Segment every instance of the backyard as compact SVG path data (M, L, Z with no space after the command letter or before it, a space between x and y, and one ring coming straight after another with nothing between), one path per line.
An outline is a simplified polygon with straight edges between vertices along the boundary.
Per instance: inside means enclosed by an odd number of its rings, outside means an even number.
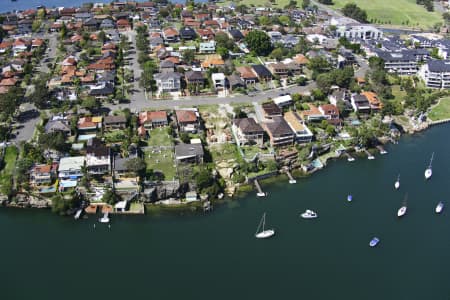
M162 173L165 180L173 180L176 176L176 168L174 160L174 156L172 147L173 145L172 137L168 133L166 128L158 128L149 131L150 137L148 141L148 147L144 149L144 154L147 167L146 174L147 172L147 177L151 177L157 173Z
M438 104L431 108L430 112L428 114L428 118L433 121L436 121L450 118L450 97L440 99Z
M435 11L433 12L428 12L423 5L417 5L415 0L398 0L394 1L376 0L333 0L333 7L340 9L348 3L356 3L358 6L366 11L368 15L368 20L376 23L402 25L410 27L431 28L435 24L443 21L440 13Z

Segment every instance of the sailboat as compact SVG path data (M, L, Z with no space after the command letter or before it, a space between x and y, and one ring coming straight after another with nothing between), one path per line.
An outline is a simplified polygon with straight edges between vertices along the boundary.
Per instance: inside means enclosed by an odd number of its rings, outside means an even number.
M266 213L264 213L258 226L257 230L255 234L255 237L259 239L263 239L271 237L275 234L275 231L272 229L265 230L265 219ZM260 228L262 227L262 229L260 232Z
M406 214L407 208L407 197L408 195L406 194L402 207L400 208L399 209L397 213L398 217L401 217Z
M396 182L394 184L395 189L399 189L400 185L400 175L398 175Z
M440 214L442 211L444 207L444 204L441 200L437 205L435 209L435 212L438 214Z
M425 174L425 179L427 179L431 178L432 174L432 164L434 156L434 152L433 152L430 160L430 164L429 165L425 171L424 176Z

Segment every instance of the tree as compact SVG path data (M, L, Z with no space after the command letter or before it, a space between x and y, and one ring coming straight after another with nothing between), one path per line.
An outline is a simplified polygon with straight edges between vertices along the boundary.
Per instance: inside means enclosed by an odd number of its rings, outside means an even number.
M183 143L187 144L190 143L190 138L189 134L186 133L184 132L180 134L180 139Z
M190 65L194 62L195 58L195 51L190 49L188 49L182 52L184 53L182 54L184 62L189 65Z
M311 2L310 0L303 0L302 3L302 9L305 9L310 6Z
M142 175L142 172L145 171L146 167L146 164L144 159L137 157L133 158L131 158L126 161L125 163L125 167L129 170L133 172L137 175Z
M100 103L93 97L89 96L82 100L81 105L84 108L90 111L92 111L97 108L100 107Z
M235 116L235 118L239 119L240 118L246 118L248 117L246 113L239 107L235 107L233 111Z
M46 81L42 80L41 80L35 84L34 88L34 92L30 95L29 99L30 99L32 103L34 103L37 108L42 109L47 108L54 100L54 99L51 95L46 85Z
M346 16L350 18L354 19L362 23L368 23L366 11L357 6L355 3L347 3L342 9L342 13Z
M265 32L258 30L253 30L246 35L245 40L248 46L251 50L252 51L258 55L265 56L269 54L272 50L272 46L270 38Z
M312 77L314 80L317 76L317 75L328 71L331 67L329 63L325 58L321 56L317 56L310 59L308 63L308 69L309 69L313 72Z
M318 88L319 89L326 94L328 94L332 85L333 85L334 81L334 79L331 73L322 73L324 74L319 74L316 79L316 83Z
M102 201L112 205L120 201L120 198L113 190L109 189L103 194Z
M276 48L270 53L270 57L271 57L279 61L280 60L283 58L283 50L280 48Z
M53 149L61 152L65 152L68 148L68 144L66 144L65 139L64 133L57 131L58 132L42 133L40 134L38 140L39 145L45 150L48 149Z
M333 1L331 0L318 0L319 3L327 5L333 5Z
M20 96L20 92L18 88L16 87L12 87L8 92L8 93L0 95L0 121L5 121L12 116L12 115L15 111L18 104L18 99Z

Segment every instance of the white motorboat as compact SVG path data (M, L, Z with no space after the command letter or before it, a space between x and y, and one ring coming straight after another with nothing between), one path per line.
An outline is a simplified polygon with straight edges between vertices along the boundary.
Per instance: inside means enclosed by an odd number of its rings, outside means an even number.
M398 211L397 213L398 217L401 217L406 214L407 208L406 206L402 206Z
M373 160L376 158L372 155L369 155L368 158L368 160Z
M444 204L441 200L437 205L435 209L435 212L438 214L440 214L442 211L444 207Z
M301 214L301 217L305 219L311 219L316 218L318 217L317 213L311 210L307 209L304 213Z
M379 243L380 239L376 237L372 238L372 239L369 244L370 247L374 247Z
M395 183L394 184L395 189L399 189L400 187L400 175L398 175L398 177Z
M347 201L350 202L352 201L352 195L348 195L347 197Z
M264 213L258 226L257 230L255 234L255 237L259 239L263 239L271 237L275 234L275 230L273 229L271 229L265 230L265 219L266 213ZM260 232L260 228L262 229Z
M348 163L349 162L351 162L355 161L355 158L354 158L350 156L347 158Z
M433 152L430 160L430 164L429 165L425 171L424 175L425 177L425 179L430 179L432 175L432 164L434 156L434 152Z
M105 213L104 213L103 217L99 219L99 222L102 223L108 223L110 222L109 215L108 217L109 213L107 212Z

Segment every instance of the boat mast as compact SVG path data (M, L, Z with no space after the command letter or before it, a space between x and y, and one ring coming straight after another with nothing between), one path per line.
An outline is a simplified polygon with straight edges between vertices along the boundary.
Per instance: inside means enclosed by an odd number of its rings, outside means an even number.
M432 164L434 156L434 152L433 151L430 162L429 167L431 169Z
M262 230L264 233L265 227L265 219L266 213L263 214Z

